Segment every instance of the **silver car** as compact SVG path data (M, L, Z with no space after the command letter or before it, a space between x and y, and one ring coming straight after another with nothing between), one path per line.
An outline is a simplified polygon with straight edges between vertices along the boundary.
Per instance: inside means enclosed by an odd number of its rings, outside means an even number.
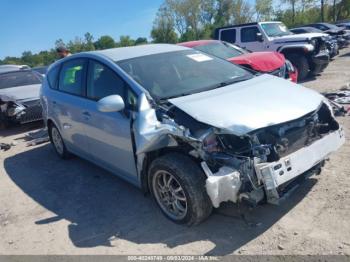
M280 78L269 75L256 76L243 69L224 60L181 46L162 44L157 44L82 53L70 56L51 65L42 86L41 97L45 121L48 128L51 141L58 155L67 159L71 153L91 161L139 187L146 192L150 192L165 215L174 222L191 225L198 224L210 215L212 209L225 201L239 202L244 201L254 205L265 199L271 203L278 203L289 189L307 175L319 172L329 154L339 148L344 142L343 132L333 115L331 107L323 96L316 92Z
M40 102L39 94L42 81L42 76L39 74L29 69L25 66L6 65L4 66L0 66L0 126L5 127L10 124L15 123L25 123L40 120L42 119L42 108Z

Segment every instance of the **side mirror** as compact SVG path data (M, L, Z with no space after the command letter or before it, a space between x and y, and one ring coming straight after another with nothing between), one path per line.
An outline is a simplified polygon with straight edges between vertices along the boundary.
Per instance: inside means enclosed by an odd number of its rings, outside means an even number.
M261 33L257 33L256 35L257 37L257 41L262 42L264 41L263 37Z
M125 106L124 102L121 96L117 95L111 95L100 99L97 103L97 107L100 112L117 112L122 110L126 107Z

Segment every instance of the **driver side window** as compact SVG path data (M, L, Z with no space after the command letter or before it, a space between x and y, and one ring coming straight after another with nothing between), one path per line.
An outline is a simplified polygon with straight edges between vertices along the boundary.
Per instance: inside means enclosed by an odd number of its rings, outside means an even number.
M90 60L89 65L88 71L87 92L87 97L96 101L107 96L112 95L120 95L123 99L126 89L126 85L124 81L114 72L110 69L104 65L96 61Z
M258 41L257 33L260 33L257 27L253 26L255 27L246 27L241 29L241 42L254 42Z

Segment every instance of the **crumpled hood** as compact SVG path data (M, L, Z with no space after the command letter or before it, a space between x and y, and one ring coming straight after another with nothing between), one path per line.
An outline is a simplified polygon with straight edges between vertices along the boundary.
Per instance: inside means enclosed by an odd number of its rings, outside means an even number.
M246 64L249 65L255 70L262 72L270 72L275 70L283 66L285 62L285 58L284 58L283 54L276 52L255 52L251 53L247 53L236 57L230 58L227 60L233 63L242 65Z
M279 42L296 41L309 40L316 37L323 37L327 35L323 33L305 33L303 34L293 34L279 37L273 38L274 42Z
M237 135L242 135L257 129L297 119L317 109L320 105L324 97L320 94L312 90L275 76L265 74L246 81L237 83L220 88L208 91L168 100L180 109L199 121Z
M18 101L28 101L32 100L39 99L40 90L41 84L32 84L34 85L29 85L14 87L2 89L0 89L0 94L8 96Z

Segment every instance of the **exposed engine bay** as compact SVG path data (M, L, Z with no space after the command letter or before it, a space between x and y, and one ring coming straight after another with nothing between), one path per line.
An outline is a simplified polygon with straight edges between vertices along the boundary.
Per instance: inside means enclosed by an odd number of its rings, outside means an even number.
M133 127L135 138L137 168L140 172L148 153L159 149L171 147L176 148L189 155L199 163L207 177L206 189L214 207L218 207L221 202L228 201L236 202L244 200L255 205L264 199L271 203L276 203L287 190L289 184L308 171L318 171L330 153L338 149L344 142L343 131L335 119L330 107L325 99L316 110L300 118L280 124L268 126L242 135L237 135L227 130L220 129L198 121L168 101L151 105L145 95L141 99L140 111L134 115Z

